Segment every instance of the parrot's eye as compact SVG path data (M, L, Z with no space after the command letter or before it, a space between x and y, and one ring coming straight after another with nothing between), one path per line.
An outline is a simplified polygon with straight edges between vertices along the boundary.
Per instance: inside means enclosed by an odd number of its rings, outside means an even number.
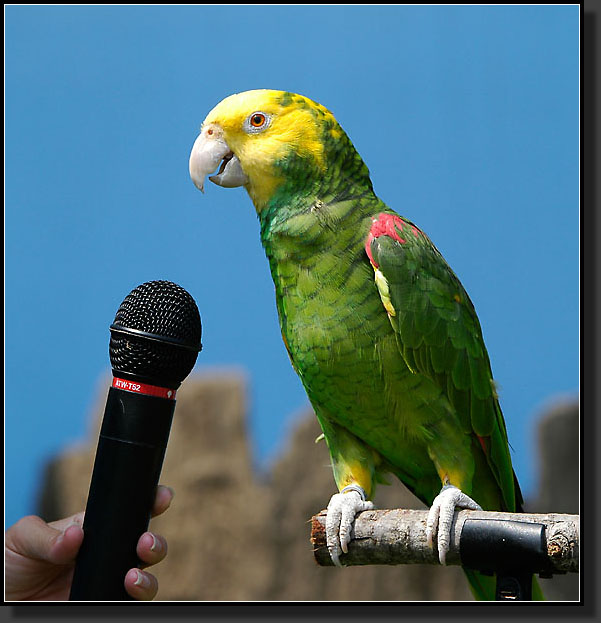
M245 130L250 133L255 133L261 131L265 129L270 125L271 117L265 113L258 111L251 114L246 120L244 126Z

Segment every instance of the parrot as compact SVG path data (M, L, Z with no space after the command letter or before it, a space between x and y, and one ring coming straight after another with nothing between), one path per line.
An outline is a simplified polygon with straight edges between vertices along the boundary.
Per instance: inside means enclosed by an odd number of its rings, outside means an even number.
M374 192L369 170L340 124L326 107L305 96L287 91L257 89L229 95L206 115L189 156L189 173L196 187L204 193L205 178L224 188L244 187L254 205L260 226L260 236L275 287L276 306L284 345L316 415L327 446L337 489L327 505L326 538L331 559L337 567L348 550L356 514L374 507L372 500L377 484L388 484L388 474L394 475L429 508L426 526L427 541L444 565L449 548L452 521L457 508L521 512L523 499L510 456L507 432L478 316L465 288L428 236L410 220L388 207ZM463 568L476 600L495 600L494 577ZM533 593L541 598L533 577Z

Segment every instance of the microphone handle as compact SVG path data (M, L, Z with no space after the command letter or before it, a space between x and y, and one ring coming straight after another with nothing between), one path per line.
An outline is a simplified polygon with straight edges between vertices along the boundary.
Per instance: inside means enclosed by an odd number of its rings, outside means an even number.
M175 408L175 400L141 394L110 387L99 439L83 525L84 537L76 562L69 600L111 601L132 599L125 590L124 581L127 571L140 564L136 551L137 542L148 526Z

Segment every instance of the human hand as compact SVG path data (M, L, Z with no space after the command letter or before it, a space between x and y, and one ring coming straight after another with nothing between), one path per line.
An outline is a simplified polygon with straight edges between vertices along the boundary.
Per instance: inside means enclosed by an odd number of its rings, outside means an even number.
M83 511L70 517L47 523L37 516L25 516L5 532L5 600L68 600L72 581L76 557L83 540ZM138 600L152 600L158 591L158 580L150 573L135 568L129 570L124 579L125 589L130 596ZM167 553L167 543L163 537L146 531L138 541L136 553L146 567L157 563L164 559ZM152 515L160 515L169 507L174 495L170 488L158 485Z

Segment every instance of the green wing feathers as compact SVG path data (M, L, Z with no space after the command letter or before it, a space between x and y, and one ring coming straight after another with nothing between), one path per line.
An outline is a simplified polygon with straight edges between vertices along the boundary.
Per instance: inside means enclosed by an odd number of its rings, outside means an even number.
M472 434L477 441L474 445L476 452L483 451L489 468L502 494L504 510L512 511L521 504L521 494L517 488L509 454L505 424L497 398L488 356L483 340L481 328L472 302L458 279L428 237L410 222L394 214L383 213L373 219L374 224L367 239L366 250L376 273L376 284L396 334L399 350L409 369L433 380L446 395L465 433Z

